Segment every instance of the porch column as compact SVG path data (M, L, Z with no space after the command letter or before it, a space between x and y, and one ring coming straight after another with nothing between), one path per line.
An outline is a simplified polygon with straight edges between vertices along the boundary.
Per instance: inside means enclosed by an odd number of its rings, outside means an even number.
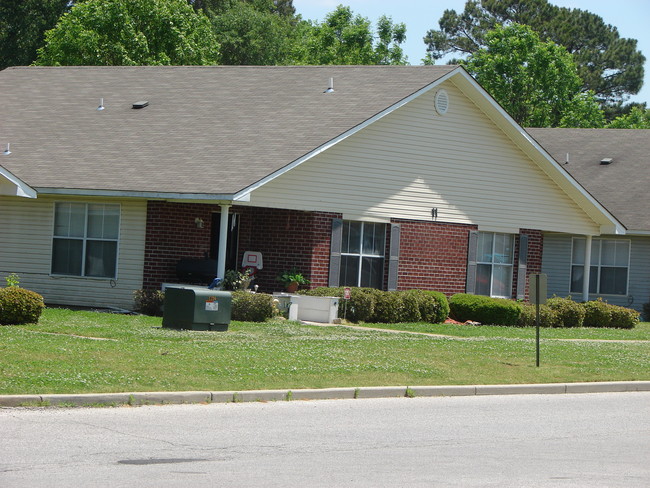
M590 268L591 254L592 240L592 236L588 235L586 238L585 256L584 259L585 265L583 275L583 301L588 301L589 299Z
M220 233L217 264L217 277L223 279L225 276L226 256L228 233L228 221L230 205L226 204L223 204L219 206L221 210L220 221Z

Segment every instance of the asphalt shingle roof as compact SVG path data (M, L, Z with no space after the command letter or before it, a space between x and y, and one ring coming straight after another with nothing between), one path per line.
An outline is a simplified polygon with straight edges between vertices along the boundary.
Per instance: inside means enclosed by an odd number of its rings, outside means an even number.
M456 66L356 66L252 67L215 66L211 67L49 67L10 68L0 72L0 144L11 143L12 156L0 157L0 164L32 187L118 191L233 194L281 168L454 70ZM145 100L150 104L145 109L132 109L132 103ZM324 94L330 78L334 79L334 93ZM96 111L100 98L104 99L105 111Z
M537 129L530 128L525 130L589 192L630 230L650 231L650 200L647 196L650 184L650 130L634 129ZM601 164L602 159L611 158L612 162L608 165ZM569 163L565 164L567 153L569 154Z

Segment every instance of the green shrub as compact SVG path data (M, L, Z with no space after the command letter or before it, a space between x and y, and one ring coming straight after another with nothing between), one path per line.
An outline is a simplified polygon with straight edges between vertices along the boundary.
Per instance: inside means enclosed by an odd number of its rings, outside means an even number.
M583 304L585 311L585 315L583 325L585 327L610 327L612 318L611 313L611 306L605 302L604 303L600 297L596 301L589 301Z
M536 306L531 304L526 304L522 306L522 311L517 325L524 327L529 327L536 326ZM540 326L545 327L557 327L557 315L555 311L546 305L540 305Z
M612 305L610 305L611 320L610 327L630 329L634 328L639 322L639 313L635 310L624 307Z
M347 306L346 319L356 323L361 322L369 322L373 317L375 310L375 294L367 291L369 289L363 288L352 288L350 293L351 297ZM345 306L345 300L341 300L340 306ZM338 317L343 317L344 316L341 311Z
M397 292L378 292L375 297L375 306L372 321L379 323L396 323L403 322L404 312L404 303L402 294Z
M522 306L516 302L506 299L492 298L485 296L466 294L457 294L452 296L449 302L451 317L458 321L464 322L469 320L479 322L486 325L517 325L519 318L521 314Z
M268 294L258 293L253 293L246 291L232 291L232 320L251 322L263 322L277 315L277 309L273 303L273 296Z
M391 292L394 293L400 293L402 300L402 312L399 322L419 322L423 319L420 311L420 307L424 299L420 290L413 289L415 290L409 290L398 292Z
M40 294L17 286L8 287L0 289L0 325L37 323L45 306L43 298Z
M162 308L164 300L164 293L159 290L144 290L142 289L133 291L134 299L134 310L139 313L151 316L162 316L163 314Z
M557 313L558 320L557 325L559 327L582 327L583 325L586 311L583 305L574 301L569 297L565 298L555 297L555 296L547 300L547 305Z
M446 296L442 293L437 291L422 290L423 296L424 299L420 306L420 312L423 320L430 323L443 323L448 318L450 311L449 303Z

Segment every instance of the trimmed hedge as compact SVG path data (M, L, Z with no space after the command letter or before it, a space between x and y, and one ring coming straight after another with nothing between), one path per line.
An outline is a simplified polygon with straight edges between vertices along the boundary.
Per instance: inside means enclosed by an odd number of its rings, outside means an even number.
M558 320L557 327L582 327L584 324L584 320L586 313L584 306L581 304L573 301L570 297L565 298L553 297L547 300L547 305L557 313Z
M258 293L253 293L246 291L232 291L232 320L251 322L263 322L279 314L273 303L273 296L268 294Z
M506 299L491 298L486 296L466 294L463 293L454 295L450 298L449 303L452 318L460 322L471 321L475 321L487 325L501 325L510 326L517 325L522 311L522 307L519 303Z
M585 310L585 315L583 323L584 327L610 327L612 319L612 306L601 300L603 299L599 298L596 300L587 302L582 304Z
M416 289L403 291L393 291L387 292L371 288L364 288L352 287L350 300L339 300L339 317L344 318L352 322L371 322L384 323L417 322L441 323L449 316L449 306L446 296L440 292ZM342 298L344 293L344 287L321 287L301 292L301 294L312 296L333 296Z
M610 327L630 329L634 328L639 322L639 313L635 310L624 307L612 305L610 305L611 320Z
M33 323L37 323L45 306L43 298L40 294L17 286L13 286L5 288L0 288L0 325L15 325Z
M536 326L536 306L531 304L524 304L522 307L522 311L517 325L524 327L531 327ZM556 327L558 319L555 311L546 305L540 305L540 326L545 327Z
M142 289L133 291L134 299L134 310L139 313L150 316L162 316L163 314L164 293L160 290L147 290Z

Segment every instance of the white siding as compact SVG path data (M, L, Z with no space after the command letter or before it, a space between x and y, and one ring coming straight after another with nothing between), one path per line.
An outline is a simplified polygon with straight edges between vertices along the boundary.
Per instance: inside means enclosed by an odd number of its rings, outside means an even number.
M132 291L142 288L146 221L146 201L121 201L120 239L118 250L118 271L116 280L74 277L50 277L54 206L55 201L71 201L117 203L106 200L40 196L36 199L0 197L0 281L0 286L4 285L4 277L12 271L20 276L20 285L33 290L43 295L47 303L86 306L109 306L132 309L133 305Z
M650 301L650 237L634 236L601 236L606 239L621 239L630 241L630 266L628 272L628 296L590 294L590 301L600 296L609 303L626 307L630 306L640 311L643 304ZM570 284L572 241L572 235L560 234L544 234L543 263L542 271L548 275L548 291L550 297L554 294L563 297L570 295ZM573 294L573 298L578 301L582 300L582 295ZM584 237L577 234L575 237Z
M477 224L481 229L512 232L527 228L564 232L596 233L599 227L506 136L497 126L451 83L443 85L450 95L450 109L444 117L435 113L433 105L435 89L423 95L251 193L251 205L342 212L346 218L380 219L399 218L430 220L432 207L438 208L438 221Z

